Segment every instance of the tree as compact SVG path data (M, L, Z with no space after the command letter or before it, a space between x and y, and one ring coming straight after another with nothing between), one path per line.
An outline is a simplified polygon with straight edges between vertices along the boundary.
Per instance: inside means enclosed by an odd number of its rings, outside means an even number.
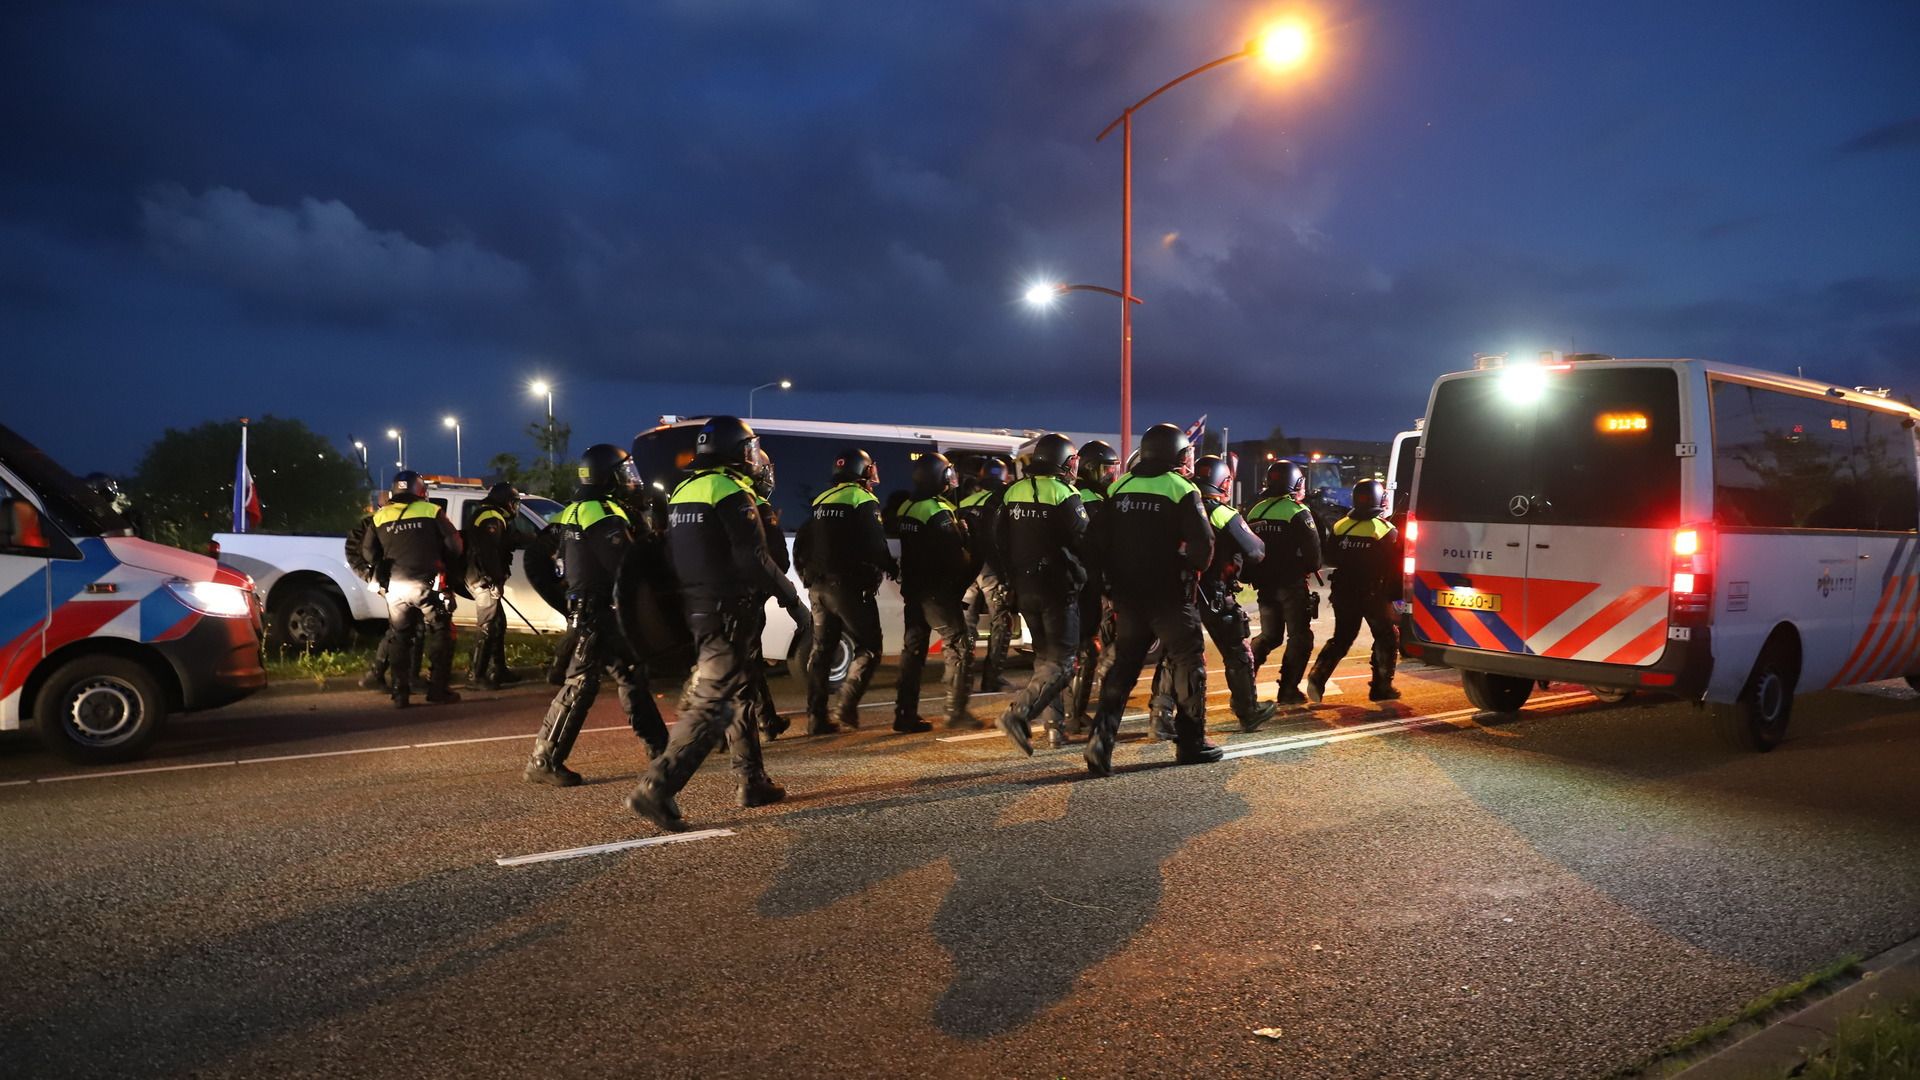
M364 511L366 497L362 467L300 421L266 416L249 425L249 465L261 500L262 520L258 531L317 535L344 534ZM191 550L203 549L214 533L230 529L234 477L240 442L239 422L215 419L185 430L169 428L148 448L131 481L134 499L147 515L153 539Z
M523 492L564 500L575 487L575 470L567 452L572 428L552 418L546 418L529 424L526 430L540 454L533 463L525 467L521 475Z
M526 471L517 455L510 452L501 452L493 456L488 463L488 475L498 483L505 483L513 485L518 489L525 491Z

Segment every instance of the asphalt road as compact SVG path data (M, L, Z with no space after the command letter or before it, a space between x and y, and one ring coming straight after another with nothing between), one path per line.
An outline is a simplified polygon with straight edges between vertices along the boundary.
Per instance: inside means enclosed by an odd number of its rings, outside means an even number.
M496 860L655 835L621 806L642 757L606 692L572 760L590 783L561 792L518 779L546 693L532 687L397 714L362 693L266 697L178 722L155 756L124 770L72 770L20 738L0 744L2 1064L7 1075L993 1075L1576 1076L1605 1074L1767 989L1846 953L1871 954L1920 932L1920 703L1900 684L1802 698L1791 741L1770 756L1722 749L1702 715L1681 704L1607 706L1557 685L1516 721L1490 727L1472 717L1451 674L1416 667L1403 673L1404 702L1369 708L1360 670L1345 667L1341 695L1245 736L1233 729L1217 674L1213 736L1241 756L1215 766L1179 768L1130 721L1113 778L1087 779L1076 748L1020 758L1000 739L891 734L883 706L857 734L775 742L768 766L795 794L777 807L740 811L720 754L681 798L693 826L727 834L507 867ZM799 699L785 678L774 681L784 707ZM868 700L892 698L889 668Z

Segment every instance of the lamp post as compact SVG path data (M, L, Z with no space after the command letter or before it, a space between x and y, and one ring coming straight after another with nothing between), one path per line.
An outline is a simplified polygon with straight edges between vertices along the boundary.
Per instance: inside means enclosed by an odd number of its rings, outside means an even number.
M443 426L453 429L456 446L456 465L455 476L464 477L463 458L461 442L461 428L460 423L456 417L449 415L443 418Z
M1278 70L1299 65L1311 50L1311 36L1302 24L1290 22L1273 26L1238 51L1203 64L1159 87L1126 109L1095 138L1100 143L1117 127L1121 128L1123 149L1122 264L1120 296L1133 296L1132 217L1132 176L1133 116L1142 107L1179 84L1201 74L1242 59L1257 57ZM1120 451L1123 461L1129 452L1132 429L1131 406L1132 360L1132 304L1122 304Z
M761 390L776 387L784 391L793 388L791 380L783 378L754 387L749 392L749 400L748 419L752 419L754 415L754 395Z
M536 397L544 396L546 400L548 435L548 449L550 465L557 467L557 457L553 438L554 420L553 387L549 382L543 379L535 379L529 383L529 391Z
M405 469L404 444L404 435L402 430L397 428L390 428L387 433L388 437L396 442L396 469Z

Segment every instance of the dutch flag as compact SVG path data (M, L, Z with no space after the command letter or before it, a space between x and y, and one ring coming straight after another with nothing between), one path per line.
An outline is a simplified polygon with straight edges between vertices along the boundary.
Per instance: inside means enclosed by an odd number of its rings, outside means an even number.
M242 418L242 437L236 467L232 508L232 532L244 533L260 523L262 517L261 502L247 460L247 420Z

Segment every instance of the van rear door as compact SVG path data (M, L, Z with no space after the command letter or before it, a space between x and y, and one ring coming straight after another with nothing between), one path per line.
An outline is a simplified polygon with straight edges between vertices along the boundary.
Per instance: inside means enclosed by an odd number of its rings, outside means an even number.
M1664 651L1672 535L1678 522L1680 481L1678 376L1672 368L1581 364L1514 367L1443 381L1436 390L1423 443L1412 610L1416 634L1439 645L1633 665L1653 664Z
M0 731L16 728L27 703L20 699L26 680L44 653L44 634L50 613L48 524L20 486L0 472Z

